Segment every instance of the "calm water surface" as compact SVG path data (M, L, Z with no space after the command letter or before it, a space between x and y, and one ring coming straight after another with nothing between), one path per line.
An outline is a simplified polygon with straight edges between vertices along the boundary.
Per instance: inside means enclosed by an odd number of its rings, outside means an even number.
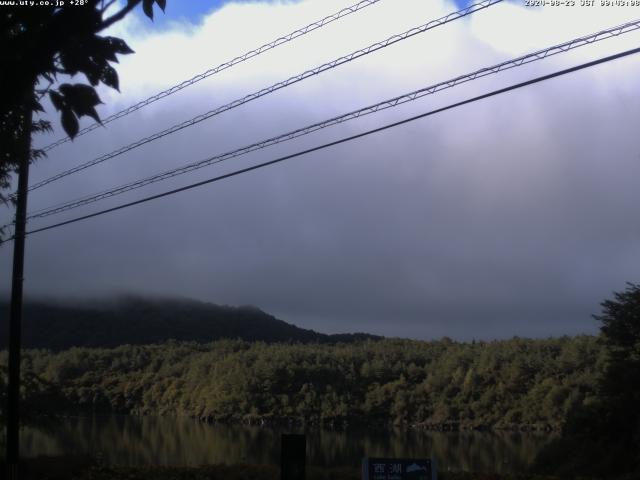
M208 425L187 418L157 417L104 416L67 418L47 431L26 428L21 435L22 456L81 454L99 455L108 465L159 465L192 466L217 463L235 464L239 463L278 464L280 433L307 433L308 464L322 466L358 466L363 456L414 457L435 456L440 470L487 471L503 473L525 471L540 450L551 438L548 434L473 432L448 433L398 429L369 430L361 429L334 430L318 429L280 429L263 427Z

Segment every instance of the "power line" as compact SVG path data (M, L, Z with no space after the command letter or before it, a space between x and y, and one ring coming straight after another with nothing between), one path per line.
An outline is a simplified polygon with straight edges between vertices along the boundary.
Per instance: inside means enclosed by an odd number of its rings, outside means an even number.
M179 91L213 75L293 40L342 18L376 3L381 0L363 0L301 28L223 63L141 101L104 119L100 123L96 122L82 129L76 134L77 138L98 128L130 114L148 105ZM42 148L45 152L49 151L67 142L71 141L71 137L64 137Z
M437 27L467 16L473 13L503 1L504 0L484 0L445 16L391 37L312 69L277 83L188 120L106 154L41 181L31 186L29 192L72 174L108 160L163 137L172 134L239 106L316 75L404 40Z
M534 84L631 55L640 52L640 48L635 48L623 52L605 57L546 75L541 76L462 101L373 129L288 155L269 161L222 175L138 200L65 221L26 232L27 235L52 229L84 220L168 196L222 180L298 157L344 143L405 124L452 109Z
M215 164L255 151L303 136L325 128L406 103L457 85L536 61L586 45L640 29L640 19L572 40L487 67L402 95L335 117L230 151L129 183L95 194L41 209L30 213L27 219L41 218L89 204L164 180Z

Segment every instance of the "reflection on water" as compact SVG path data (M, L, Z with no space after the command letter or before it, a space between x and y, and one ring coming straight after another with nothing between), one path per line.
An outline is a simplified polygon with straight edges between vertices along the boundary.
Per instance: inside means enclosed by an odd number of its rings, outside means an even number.
M278 464L280 433L303 433L302 429L280 429L250 426L207 425L187 418L156 417L103 416L66 418L53 431L45 432L30 428L21 433L21 450L23 456L77 454L100 455L106 463L122 465L196 465L220 463L232 464L243 463ZM475 432L445 433L401 429L365 430L360 429L334 430L311 429L306 431L308 460L309 465L330 466L359 466L362 456L415 457L435 456L441 470L484 471L506 473L526 470L540 450L552 437L545 434L534 434Z

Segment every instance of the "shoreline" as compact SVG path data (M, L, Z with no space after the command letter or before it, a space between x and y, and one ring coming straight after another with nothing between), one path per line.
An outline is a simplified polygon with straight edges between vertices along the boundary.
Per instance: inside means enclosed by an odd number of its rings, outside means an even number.
M105 417L156 418L188 418L203 424L246 427L285 428L305 428L335 430L339 431L350 429L382 430L395 429L418 430L429 432L449 432L453 433L468 432L501 433L537 433L556 434L562 432L562 426L545 423L533 424L509 424L487 425L475 425L464 422L424 422L416 423L387 421L356 418L340 421L307 420L293 417L276 418L272 417L261 417L238 419L218 419L211 417L201 417L192 415L119 413L102 412L96 413L62 414L39 415L32 417L35 419L40 418L55 422L58 419Z
M22 468L25 479L37 478L41 480L56 480L61 479L86 480L170 480L178 479L185 480L278 480L280 476L280 467L272 465L240 464L236 465L216 464L193 467L152 466L139 467L98 465L95 461L87 457L75 456L53 457L47 455L22 461ZM483 472L446 471L437 473L440 480L562 480L562 477L533 474L506 474ZM306 480L361 480L361 466L345 466L323 467L306 465ZM4 464L0 463L0 468L6 468Z

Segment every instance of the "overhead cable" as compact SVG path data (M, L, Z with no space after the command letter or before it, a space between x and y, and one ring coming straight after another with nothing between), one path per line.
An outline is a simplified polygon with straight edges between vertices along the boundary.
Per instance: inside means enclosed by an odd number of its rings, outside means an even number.
M28 213L27 219L41 218L69 210L108 198L205 167L209 166L312 133L325 128L403 104L470 81L536 61L583 46L592 44L602 40L640 29L640 19L581 37L484 68L408 93L316 123L230 151L122 185L94 194Z
M129 107L111 115L100 122L96 122L82 129L77 133L76 137L81 136L109 123L126 116L144 107L220 72L293 40L342 18L376 3L381 0L363 0L301 28L258 47L195 76L156 94ZM72 140L70 137L64 137L42 148L46 152Z
M481 95L424 113L357 134L288 155L277 158L273 160L248 167L185 186L106 209L58 223L31 230L25 233L28 235L52 229L148 202L219 181L295 158L377 133L455 108L521 88L611 61L640 52L640 48L635 48L620 53L608 56L549 74L541 76Z
M382 41L378 42L322 65L250 94L188 120L151 135L121 148L36 183L30 187L29 191L35 190L60 179L128 152L134 149L171 134L192 126L210 118L254 100L301 81L394 44L466 16L495 4L502 2L504 0L484 0L467 7L399 34L394 35Z

